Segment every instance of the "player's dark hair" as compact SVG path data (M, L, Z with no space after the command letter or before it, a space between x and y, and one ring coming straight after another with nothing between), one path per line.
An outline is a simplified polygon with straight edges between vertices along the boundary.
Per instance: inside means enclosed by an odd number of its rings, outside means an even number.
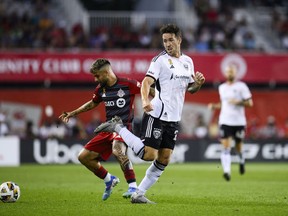
M107 65L111 65L109 61L109 60L102 58L98 59L92 64L90 71L92 73L96 71L99 71L103 66Z
M166 33L174 34L172 33L174 33L176 37L182 37L182 33L180 29L177 25L173 24L165 24L167 25L163 25L160 29L160 32L161 36Z

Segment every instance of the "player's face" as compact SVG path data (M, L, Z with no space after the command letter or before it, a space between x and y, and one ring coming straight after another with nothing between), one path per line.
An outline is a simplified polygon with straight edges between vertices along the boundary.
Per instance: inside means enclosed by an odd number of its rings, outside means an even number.
M227 80L228 81L233 82L235 80L236 74L236 68L231 66L228 66L225 71L225 76Z
M163 44L166 51L169 55L175 57L179 57L180 55L180 49L181 41L182 41L180 37L175 37L177 36L173 33L164 33L162 36Z
M107 71L100 70L100 71L93 72L93 77L94 75L95 82L98 82L103 85L107 84L108 80L108 75Z

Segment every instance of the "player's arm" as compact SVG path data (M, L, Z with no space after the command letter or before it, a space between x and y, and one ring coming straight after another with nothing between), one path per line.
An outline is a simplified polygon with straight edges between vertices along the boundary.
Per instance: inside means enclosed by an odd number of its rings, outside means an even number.
M194 80L194 84L193 82L190 86L189 84L187 91L191 93L192 94L198 92L196 91L200 91L199 90L205 81L205 79L204 75L200 72L197 71L194 76L193 74L192 77Z
M92 100L91 100L87 102L78 108L70 112L63 112L59 117L63 122L67 123L69 120L69 118L76 116L81 113L84 112L86 112L98 106L99 103L97 103Z
M208 104L208 108L212 110L217 110L221 109L221 103L219 102L217 103L210 103Z
M250 99L240 100L233 100L233 99L228 102L230 103L237 106L251 107L253 106L253 102L252 98L248 98Z
M153 83L150 87L149 94L149 96L154 97L155 95L155 86Z
M155 80L151 77L150 76L146 76L143 80L142 82L141 91L142 106L145 112L148 112L153 110L153 108L151 104L149 99L150 87L154 84Z

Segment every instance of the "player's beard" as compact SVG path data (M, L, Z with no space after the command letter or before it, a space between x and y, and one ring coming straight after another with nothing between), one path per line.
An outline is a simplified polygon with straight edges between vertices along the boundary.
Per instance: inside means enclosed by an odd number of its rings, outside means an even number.
M229 82L234 82L235 81L235 77L233 76L228 76L227 79Z

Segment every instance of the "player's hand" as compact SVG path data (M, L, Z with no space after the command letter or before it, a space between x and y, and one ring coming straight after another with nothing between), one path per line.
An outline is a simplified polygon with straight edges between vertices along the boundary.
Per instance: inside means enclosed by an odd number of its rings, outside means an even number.
M59 120L60 118L63 122L68 123L69 120L71 116L72 118L71 112L64 112L59 116Z
M204 81L205 83L205 78L203 74L201 72L197 71L194 76L193 74L192 77L197 84L198 85L200 86L203 85Z
M229 102L230 104L234 105L238 105L242 102L241 101L234 99L230 99Z
M209 103L207 106L209 110L213 110L214 108L214 104L213 103Z
M153 110L152 103L151 105L150 101L145 101L144 103L143 101L142 107L145 113L146 111L146 113L152 111Z

